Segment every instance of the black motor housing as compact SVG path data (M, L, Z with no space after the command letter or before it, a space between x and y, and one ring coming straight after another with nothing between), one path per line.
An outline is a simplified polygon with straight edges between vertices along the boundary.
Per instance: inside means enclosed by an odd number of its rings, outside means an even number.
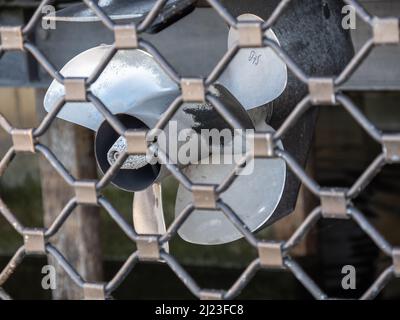
M129 170L119 169L111 181L114 185L123 190L131 192L140 191L146 188L154 182L158 178L161 168L161 164L155 163L157 164L149 164L137 170ZM95 138L95 152L97 164L103 173L107 172L111 166L108 161L107 154L109 150L120 136L113 128L108 121L104 121L97 130ZM115 115L118 119L126 128L134 130L148 130L149 128L139 119L130 115L124 114Z
M300 68L310 77L333 76L339 75L354 55L354 50L349 31L342 28L342 10L344 3L339 0L297 0L290 3L272 27L283 49ZM301 165L305 167L312 140L318 112L318 108L314 107L304 114L285 135L282 140L286 151ZM268 113L272 116L265 121L275 129L278 129L294 108L308 93L307 85L302 82L292 73L288 70L288 83L286 89L280 97L266 106L271 109ZM242 14L251 13L267 20L281 1L277 0L221 0L229 12L236 17ZM270 224L293 211L295 207L301 181L288 169L285 188L281 201L268 223Z

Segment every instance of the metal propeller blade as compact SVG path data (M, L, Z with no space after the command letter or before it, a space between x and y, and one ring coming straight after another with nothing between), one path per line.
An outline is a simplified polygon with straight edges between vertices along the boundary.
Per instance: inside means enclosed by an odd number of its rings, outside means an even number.
M218 80L238 101L249 112L249 116L256 122L256 129L260 131L274 131L271 127L266 124L263 114L265 108L259 108L274 100L281 95L287 84L287 67L270 48L260 48L258 49L241 49L233 59ZM240 175L221 196L222 200L227 203L252 232L258 230L271 217L279 203L283 193L286 177L286 166L284 161L280 159L256 159L246 165L254 168L245 175ZM207 245L214 245L227 243L244 237L222 212L201 210L193 212L180 228L178 232L183 239L192 243ZM235 168L237 164L212 164L212 154L208 164L191 165L183 169L186 176L194 183L221 184ZM192 194L186 190L183 186L179 186L176 202L175 215L178 216L181 212L192 200ZM231 28L228 40L228 47L232 48L237 40L238 36L235 29ZM259 17L249 14L245 14L237 18L241 21L261 21ZM266 36L279 44L277 37L272 30L267 30ZM282 142L278 145L283 148Z
M282 196L286 178L286 166L284 161L280 159L255 159L253 163L254 169L247 172L247 175L239 175L231 186L221 196L222 200L229 205L252 232L261 228L274 212ZM195 210L178 230L178 234L186 241L197 244L208 245L215 245L227 243L244 237L223 213L218 211L199 211ZM183 169L186 176L193 182L199 184L220 184L235 168L236 164L213 164L210 157L210 164L191 165ZM181 185L178 189L175 211L175 217L179 215L186 206L193 201L192 194ZM267 125L261 123L255 127L261 131L274 131ZM284 148L280 142L279 147Z
M113 114L125 113L132 114L141 113L145 116L159 111L158 109L172 102L179 93L179 88L160 67L151 55L141 50L120 50L114 56L103 71L95 83L91 85L91 92L102 101ZM110 50L110 46L103 45L85 51L70 60L61 70L61 74L66 77L90 77L95 70ZM104 119L101 113L89 102L70 102L65 104L58 116L60 118L94 130L98 129ZM44 107L48 113L55 107L60 98L64 96L65 92L64 86L56 81L53 81L44 97Z
M139 234L149 235L154 234L164 234L166 231L162 200L162 189L160 183L156 183L142 191L135 193L133 203L133 222L136 232ZM169 249L168 242L162 247L168 252Z
M239 51L229 64L219 79L218 82L224 85L239 101L247 110L264 105L274 100L282 94L287 84L287 69L286 65L271 48L248 48L239 50ZM228 48L232 48L238 39L237 31L231 27L229 32L228 43ZM252 14L244 14L238 17L238 21L262 21L262 19ZM268 29L265 34L268 38L279 44L278 39L272 29Z

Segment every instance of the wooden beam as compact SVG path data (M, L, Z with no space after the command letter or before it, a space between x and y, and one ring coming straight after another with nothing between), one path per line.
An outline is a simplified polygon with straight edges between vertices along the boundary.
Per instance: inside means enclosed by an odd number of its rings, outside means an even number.
M85 280L93 282L102 280L103 273L100 234L100 223L99 208L91 206L79 206L74 211L65 224L51 241L63 254ZM93 132L79 126L57 119L53 123L48 132L39 140L52 150L57 157L76 178L83 179L92 179L97 177L95 157L93 147ZM73 197L73 191L50 165L47 160L41 157L39 162L40 168L45 227L49 226L62 210L64 205ZM57 272L57 289L53 291L53 299L82 299L82 290L74 284L68 276L51 257L48 264L55 265ZM45 90L36 89L36 102L38 115L43 114L43 99Z

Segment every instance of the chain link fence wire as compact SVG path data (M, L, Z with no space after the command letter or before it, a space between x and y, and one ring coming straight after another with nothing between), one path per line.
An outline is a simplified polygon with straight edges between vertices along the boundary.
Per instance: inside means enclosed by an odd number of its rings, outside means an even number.
M75 196L69 201L49 228L26 228L0 198L0 213L23 239L24 245L20 247L0 274L0 299L12 298L1 288L28 255L52 256L78 286L83 289L84 299L105 299L111 296L138 263L166 263L192 294L200 299L234 299L260 269L284 269L293 274L315 299L330 299L302 268L290 255L289 251L300 242L320 219L352 219L392 261L360 299L374 299L392 278L400 276L400 247L393 247L353 204L353 200L364 190L384 166L400 162L400 132L387 134L374 126L347 95L340 90L340 86L350 78L375 46L400 44L399 18L373 17L356 0L343 0L347 4L354 7L358 16L372 28L372 36L337 77L312 78L307 75L276 42L265 37L265 31L273 26L292 0L282 0L268 19L249 28L245 22L239 22L216 0L206 1L229 26L241 32L252 32L264 35L257 47L268 47L274 50L295 76L309 87L309 93L301 101L274 134L256 133L255 138L262 142L269 151L263 158L282 158L289 168L313 194L320 199L320 205L312 211L289 239L284 242L265 241L257 239L230 207L220 197L221 193L228 189L237 174L237 169L219 185L194 185L184 174L177 165L166 162L167 169L184 187L193 193L206 192L209 199L215 199L208 209L220 210L243 235L250 245L257 250L258 256L245 270L228 290L201 288L191 276L178 262L173 255L163 250L163 244L170 240L192 212L197 209L195 201L188 205L162 235L139 235L133 228L101 193L130 154L125 151L100 179L95 181L79 181L73 177L48 147L40 143L40 137L45 134L66 102L91 102L113 128L128 141L137 141L137 135L128 130L90 90L91 85L95 82L117 51L141 49L151 54L172 80L179 85L182 94L176 98L162 116L155 128L162 130L187 98L185 91L201 84L202 96L198 102L209 102L228 123L236 128L241 128L240 123L236 123L228 108L211 92L210 87L241 48L255 47L255 45L241 42L229 50L205 79L183 79L152 44L141 38L141 34L150 27L167 1L158 0L144 20L137 25L131 24L117 25L93 0L82 0L115 36L115 41L101 63L89 78L65 78L28 38L42 17L42 8L52 1L43 0L27 24L15 27L0 26L1 43L0 57L7 51L25 51L30 53L52 78L65 86L65 95L44 118L37 128L23 129L13 127L4 116L0 113L0 127L10 135L13 143L0 162L0 177L18 152L41 154L75 192ZM279 148L276 143L296 122L308 110L319 105L343 107L365 131L373 139L381 145L382 151L350 188L328 188L321 186L285 151ZM112 279L105 283L91 283L85 280L51 242L53 237L78 205L93 205L102 207L136 246L137 250L132 253ZM169 154L158 154L161 159L167 159ZM145 131L141 137L145 139Z

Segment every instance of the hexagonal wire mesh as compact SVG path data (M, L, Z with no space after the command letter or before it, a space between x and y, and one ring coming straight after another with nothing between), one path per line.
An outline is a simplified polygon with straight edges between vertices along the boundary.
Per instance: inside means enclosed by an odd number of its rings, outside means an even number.
M162 116L155 128L162 130L187 97L183 89L191 83L180 77L152 44L141 38L141 34L150 27L167 1L159 0L140 24L116 25L93 0L82 0L115 35L115 41L106 56L90 77L82 79L68 79L58 72L34 44L27 38L41 18L41 8L51 1L43 0L29 22L24 26L14 27L0 26L1 41L0 58L5 51L25 50L30 53L54 79L65 86L66 94L46 116L37 128L27 129L14 128L4 116L0 114L0 126L12 137L13 145L0 162L0 177L18 152L41 153L75 192L75 196L67 204L48 229L33 229L24 227L0 198L0 212L13 227L24 238L24 245L20 247L0 275L0 298L10 298L1 287L27 255L36 254L52 256L83 291L85 298L103 299L111 295L138 262L165 262L196 297L203 299L231 299L237 296L259 269L279 268L289 270L317 300L329 298L290 256L288 251L299 243L319 219L353 219L387 256L391 257L393 261L362 296L361 299L373 299L393 277L400 276L400 248L392 247L352 203L352 202L380 171L384 165L400 161L400 134L386 134L378 130L359 110L349 97L337 88L346 82L368 55L374 46L399 43L399 22L397 18L380 18L372 16L355 0L343 0L355 8L358 16L372 28L372 36L337 77L313 78L307 76L282 48L272 40L265 37L259 40L258 46L271 47L295 76L309 87L309 93L294 109L273 136L265 139L271 157L280 157L309 190L320 199L321 205L314 209L288 241L280 243L263 241L256 238L236 214L219 196L235 179L235 172L220 185L208 185L216 201L214 210L221 210L251 245L258 250L258 256L246 269L229 290L202 289L176 260L174 256L164 251L162 245L174 236L182 224L196 208L194 203L188 205L169 227L165 234L144 236L137 234L132 226L125 222L121 215L100 192L110 181L130 154L124 152L99 181L77 181L49 149L38 140L47 130L67 101L87 101L92 103L114 129L122 136L129 136L129 131L89 89L119 49L130 50L141 49L150 53L169 76L181 89L182 94L177 97ZM305 111L322 102L326 105L341 105L372 138L382 146L382 151L358 179L349 189L325 188L317 184L288 153L277 147L276 143ZM89 283L83 279L60 252L51 243L51 239L79 204L89 204L103 207L126 235L136 243L138 249L125 262L113 279L106 283ZM210 87L239 50L244 47L254 47L255 43L249 44L242 43L230 48L206 79L191 79L203 87L205 100L211 104L226 121L236 127L242 128L230 115L230 110L210 91ZM206 0L209 4L229 26L238 29L244 27L243 22L239 22L216 0ZM282 0L267 21L256 25L261 35L276 22L291 0ZM199 188L190 181L177 166L166 161L166 166L173 176L186 188L195 193ZM253 32L252 28L243 28L243 32ZM169 154L158 154L162 158L167 158ZM134 37L123 37L126 32Z

